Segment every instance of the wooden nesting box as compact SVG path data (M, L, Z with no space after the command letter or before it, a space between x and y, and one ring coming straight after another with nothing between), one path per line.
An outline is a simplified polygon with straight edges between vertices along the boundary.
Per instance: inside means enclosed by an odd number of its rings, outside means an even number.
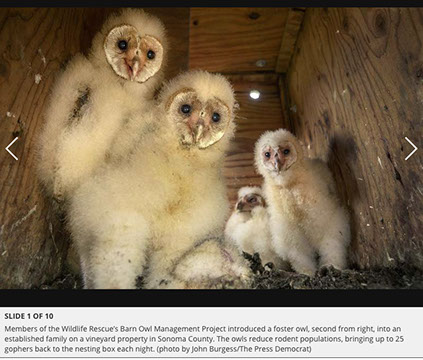
M230 200L234 203L238 187L261 183L261 178L254 172L252 151L255 141L263 131L284 127L294 132L302 141L310 156L326 157L335 177L340 195L351 216L353 231L350 261L360 267L390 266L405 260L423 268L422 212L421 149L405 162L405 158L412 149L405 136L420 147L423 112L423 40L422 9L379 9L229 8L155 8L146 10L160 17L167 27L171 46L167 78L189 68L195 68L224 73L233 82L240 108L237 118L237 134L226 160L224 171ZM77 52L87 52L92 38L112 9L2 9L0 13L1 26L0 33L0 207L0 288L18 287L27 288L49 281L61 272L68 247L68 239L62 221L55 215L53 206L43 195L37 182L35 168L35 148L50 88L59 69ZM17 136L18 140L11 148L18 158L14 159L3 149ZM254 88L262 93L258 100L252 100L249 94Z

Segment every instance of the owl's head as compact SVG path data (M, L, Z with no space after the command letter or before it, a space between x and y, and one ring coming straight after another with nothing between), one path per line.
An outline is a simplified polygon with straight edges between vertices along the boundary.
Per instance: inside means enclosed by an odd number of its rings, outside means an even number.
M255 164L259 173L264 176L269 175L275 178L276 177L282 176L291 168L302 162L304 156L302 147L297 138L290 132L284 129L280 129L275 131L268 131L262 134L255 146Z
M161 95L161 102L167 117L175 126L179 137L180 143L187 148L193 148L206 149L220 141L223 137L228 140L233 137L234 129L234 114L235 100L233 90L231 85L225 77L219 74L213 74L203 71L191 71L182 74L173 79L164 89Z
M104 59L116 74L123 79L140 83L144 83L160 71L163 71L165 60L167 42L164 25L159 19L146 13L140 9L125 9L118 14L110 16L103 26L99 34L97 34L93 42L92 56L104 63Z
M243 187L239 189L238 194L238 199L234 209L238 212L251 212L255 208L259 206L261 207L265 207L265 201L260 187L251 187Z

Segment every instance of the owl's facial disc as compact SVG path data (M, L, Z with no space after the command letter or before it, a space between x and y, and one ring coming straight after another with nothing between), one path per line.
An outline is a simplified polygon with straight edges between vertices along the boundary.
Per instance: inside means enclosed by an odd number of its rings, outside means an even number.
M163 48L160 42L155 38L148 35L140 36L136 28L129 25L122 25L112 29L106 38L104 44L104 48L107 60L117 75L127 80L143 83L156 74L161 67L163 59Z
M239 212L251 212L255 207L260 206L265 206L265 203L263 198L260 194L251 193L239 198L237 203L236 206L236 210Z
M297 154L295 148L292 143L285 141L287 142L283 142L277 146L265 146L262 151L262 161L264 166L269 172L278 174L282 172L286 171L296 162L297 158Z
M210 99L204 102L199 99L193 89L183 89L179 91L169 100L167 105L168 113L175 121L180 138L180 142L187 147L196 147L200 149L206 149L219 141L224 135L230 122L230 111L227 105L217 98Z

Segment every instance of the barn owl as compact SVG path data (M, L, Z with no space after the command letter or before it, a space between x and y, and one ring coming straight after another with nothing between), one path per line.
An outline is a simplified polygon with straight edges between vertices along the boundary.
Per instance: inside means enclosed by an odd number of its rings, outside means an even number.
M221 174L224 156L234 132L234 109L235 101L231 84L222 76L200 71L195 71L182 74L171 81L161 92L158 106L142 116L156 120L161 126L154 129L150 136L137 143L132 155L124 162L107 166L96 176L83 183L71 197L69 212L70 230L80 255L85 287L90 288L134 288L136 276L148 265L145 277L146 288L183 288L216 287L216 279L239 284L247 284L249 277L248 265L231 253L228 257L218 240L223 232L224 224L229 208L224 182ZM210 246L209 260L217 265L214 275L205 269L202 275L188 274L182 277L183 269L190 271L185 265L190 261L197 264L192 270L201 268L204 258L204 246ZM226 276L222 279L222 265L226 270ZM206 239L210 239L207 245L200 245Z
M263 190L269 209L272 240L276 253L291 263L292 267L298 272L313 276L317 270L316 253L319 257L320 266L332 265L337 268L343 269L347 266L346 255L347 247L350 241L350 228L347 213L342 207L336 193L334 180L326 164L322 160L305 158L300 143L294 135L283 129L266 132L260 137L255 146L255 164L258 171L264 178Z
M259 253L263 265L270 262L274 264L276 268L281 268L286 269L286 264L274 251L271 239L269 220L269 216L264 198L260 187L241 187L238 192L238 200L225 228L225 237L228 242L236 245L239 250L250 254Z
M78 53L71 61L64 72L60 74L53 88L45 117L46 122L40 139L39 152L39 176L48 193L58 200L63 200L85 179L90 176L108 160L113 159L114 151L120 156L124 156L137 136L147 131L149 124L144 123L139 116L135 118L133 114L146 112L148 107L153 106L153 96L163 77L167 42L164 27L158 19L140 10L126 9L119 14L109 17L98 34L94 38L88 58Z

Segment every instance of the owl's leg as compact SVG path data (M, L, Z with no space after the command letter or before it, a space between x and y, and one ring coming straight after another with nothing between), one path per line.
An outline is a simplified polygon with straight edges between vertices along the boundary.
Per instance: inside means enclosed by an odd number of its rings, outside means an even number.
M305 274L311 277L315 275L317 268L316 266L315 253L309 245L304 246L300 245L291 249L288 253L288 258L294 270L298 273Z
M289 221L283 220L281 221L274 221L271 226L272 238L272 242L276 253L283 259L288 261L296 272L312 276L314 276L317 269L316 265L315 252L313 248L308 241L304 233L299 229L298 225L294 224Z
M115 212L110 220L104 221L100 231L95 231L95 235L90 239L86 239L76 238L81 259L81 266L83 271L85 286L86 288L107 289L128 289L135 288L137 275L141 275L145 262L145 257L148 245L149 233L148 225L142 217L132 214ZM83 240L88 240L88 243L84 243Z
M60 204L61 203L64 201L64 189L61 177L56 172L56 176L54 177L53 184L53 197L56 202Z
M79 250L80 264L83 280L84 288L86 289L90 289L94 288L93 276L91 270L90 264L91 262L91 257L90 250L86 245L84 248L80 248Z
M162 236L160 240L161 246L152 246L151 258L149 260L148 273L145 280L145 287L149 289L166 288L170 287L183 288L183 284L176 280L173 273L173 270L178 261L193 245L195 241L190 241L182 236L178 236L177 234L173 234L173 236Z
M319 245L320 267L331 265L341 270L347 268L347 247L350 241L350 228L346 214L340 212L331 218L331 222L327 224L326 232Z

